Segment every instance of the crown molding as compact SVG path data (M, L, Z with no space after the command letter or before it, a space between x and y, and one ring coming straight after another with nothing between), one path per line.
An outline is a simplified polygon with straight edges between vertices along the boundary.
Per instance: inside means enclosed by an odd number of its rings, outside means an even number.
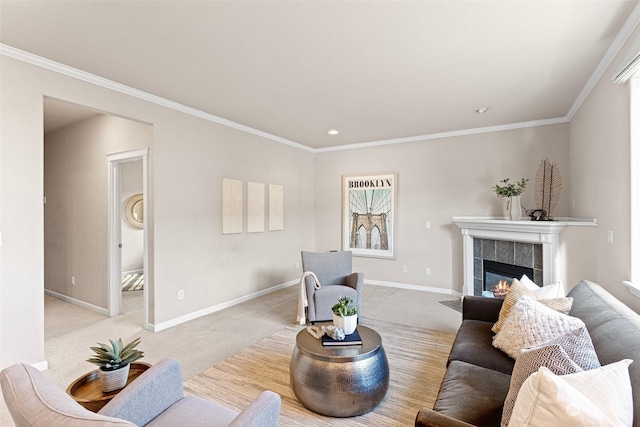
M640 22L640 3L637 3L611 44L608 49L582 90L578 95L566 116L568 121L571 121L574 116L580 108L620 51L628 39L634 31Z
M48 59L4 44L0 43L0 54L27 63L92 84L99 86L161 106L244 132L307 151L312 152L312 148L293 141L211 114L125 85Z
M316 153L373 147L413 142L417 142L431 140L488 133L533 127L543 126L566 123L569 121L566 117L553 118L531 121L469 129L452 131L430 134L399 138L359 143L315 149Z

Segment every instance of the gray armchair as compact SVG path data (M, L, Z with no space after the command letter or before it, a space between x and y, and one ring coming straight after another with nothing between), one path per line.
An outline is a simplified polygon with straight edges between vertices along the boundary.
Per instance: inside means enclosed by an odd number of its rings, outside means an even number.
M211 401L194 396L184 397L181 367L175 359L165 359L147 370L118 394L97 413L89 411L76 402L63 390L52 383L38 370L28 365L18 364L6 368L0 374L0 382L6 403L17 427L36 426L48 427L55 426L75 427L88 426L196 426L277 427L281 402L280 395L269 391L262 392L246 409L239 413Z
M351 297L357 305L359 318L362 313L361 303L364 280L364 273L352 273L352 255L351 251L333 252L310 252L302 251L302 266L304 272L313 272L317 277L321 287L317 290L312 276L305 277L306 294L308 305L307 315L310 322L332 321L332 306L336 303L339 297Z

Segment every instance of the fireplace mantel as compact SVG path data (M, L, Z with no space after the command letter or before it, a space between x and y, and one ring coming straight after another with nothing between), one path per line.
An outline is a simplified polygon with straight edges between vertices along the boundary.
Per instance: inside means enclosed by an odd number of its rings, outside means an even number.
M597 220L593 218L559 218L553 221L515 221L494 217L479 217L457 216L452 218L452 222L460 228L463 236L463 295L473 295L474 284L473 261L473 239L477 238L541 244L543 256L543 284L549 284L559 282L561 275L561 267L557 263L560 245L560 235L567 226L597 226Z

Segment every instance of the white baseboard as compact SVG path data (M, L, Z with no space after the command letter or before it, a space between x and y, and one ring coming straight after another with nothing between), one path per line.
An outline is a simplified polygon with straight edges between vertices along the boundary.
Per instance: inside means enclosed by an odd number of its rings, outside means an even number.
M149 330L153 332L158 332L198 318L236 305L250 300L300 283L299 279L295 279L284 283L232 300L178 317L161 323L149 325ZM462 297L462 293L448 289L429 287L424 286L391 282L372 280L365 280L364 283L368 285L382 286L426 292L430 292L455 296L456 297ZM51 296L82 307L109 317L108 310L68 296L49 290L45 289L45 293ZM47 362L43 361L34 366L42 370L47 369Z
M198 318L236 305L249 300L256 298L299 283L299 279L295 279L251 294L213 306L172 319L168 321L150 325L151 331L158 332Z
M87 309L101 314L109 317L109 313L107 309L73 298L66 295L62 294L46 289L45 288L44 293L53 297Z
M457 297L462 297L463 293L449 289L429 287L425 286L391 282L372 280L367 280L365 279L364 283L370 285L391 287L396 288L419 291L436 293L456 296Z

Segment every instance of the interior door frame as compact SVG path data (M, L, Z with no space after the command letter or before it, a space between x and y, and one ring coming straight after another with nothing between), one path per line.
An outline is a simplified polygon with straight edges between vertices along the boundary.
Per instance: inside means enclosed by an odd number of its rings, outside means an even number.
M143 271L145 283L143 289L144 318L143 323L144 329L151 330L151 326L149 322L149 288L151 284L147 273L149 240L148 225L149 212L148 193L148 171L149 147L137 148L107 155L108 171L108 310L110 318L121 314L121 277L122 271L121 240L121 230L122 216L120 188L121 184L120 166L124 163L141 160L143 169L142 173L143 181L142 189L143 199Z

